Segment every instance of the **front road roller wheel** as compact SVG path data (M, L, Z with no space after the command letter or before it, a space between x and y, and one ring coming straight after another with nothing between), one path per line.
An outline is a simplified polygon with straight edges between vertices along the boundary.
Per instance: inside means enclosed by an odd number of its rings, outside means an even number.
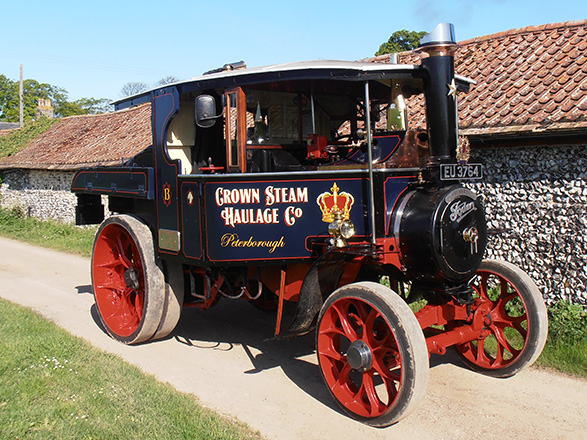
M115 339L126 344L135 344L146 341L153 337L160 325L165 306L166 292L165 281L162 270L156 265L152 234L148 227L137 218L127 215L115 215L105 220L101 225L96 235L92 256L92 283L99 316L107 332Z
M407 304L389 288L375 282L360 282L340 287L327 299L320 312L316 334L316 344L318 359L323 378L333 397L346 413L366 424L377 427L385 427L402 419L415 407L424 395L428 381L429 359L425 339L417 320Z
M546 306L538 288L531 278L517 266L507 262L495 260L484 260L471 283L476 292L476 296L481 300L481 307L486 307L487 312L484 318L486 325L484 337L467 343L456 346L457 351L468 365L472 369L494 377L509 377L535 362L541 353L547 339L548 321Z

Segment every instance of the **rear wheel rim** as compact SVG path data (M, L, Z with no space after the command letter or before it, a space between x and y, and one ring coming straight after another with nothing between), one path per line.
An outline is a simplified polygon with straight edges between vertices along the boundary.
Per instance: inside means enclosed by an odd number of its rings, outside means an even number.
M402 378L402 365L400 353L395 335L382 313L372 305L360 299L344 297L334 302L325 312L320 322L317 341L318 354L324 378L334 396L347 410L361 417L372 418L386 414L393 406L398 396Z
M145 295L145 277L143 263L136 242L125 228L117 224L109 224L100 232L94 248L92 264L93 282L96 302L105 325L114 333L121 337L127 337L135 333L140 326L144 311Z

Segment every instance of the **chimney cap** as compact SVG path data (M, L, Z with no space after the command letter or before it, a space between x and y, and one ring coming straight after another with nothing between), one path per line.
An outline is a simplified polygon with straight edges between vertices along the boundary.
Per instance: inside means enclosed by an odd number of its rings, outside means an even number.
M447 44L456 44L456 39L455 34L454 25L450 23L439 23L432 32L422 37L420 41L420 45L421 47L425 46Z

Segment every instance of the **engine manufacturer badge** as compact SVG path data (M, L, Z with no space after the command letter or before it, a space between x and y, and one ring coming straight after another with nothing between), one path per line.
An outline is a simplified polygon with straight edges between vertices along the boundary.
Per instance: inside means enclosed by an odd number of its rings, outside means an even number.
M449 207L451 213L449 219L454 223L459 223L471 212L476 210L474 201L469 202L463 201L458 201Z

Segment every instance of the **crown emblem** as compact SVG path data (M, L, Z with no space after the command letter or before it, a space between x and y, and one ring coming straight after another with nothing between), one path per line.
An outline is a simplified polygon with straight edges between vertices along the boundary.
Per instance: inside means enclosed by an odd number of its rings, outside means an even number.
M354 203L354 197L350 194L346 192L339 192L340 189L335 182L330 190L333 192L324 192L317 197L317 202L322 212L322 221L329 223L333 222L338 213L341 220L348 220L350 215L350 211Z

